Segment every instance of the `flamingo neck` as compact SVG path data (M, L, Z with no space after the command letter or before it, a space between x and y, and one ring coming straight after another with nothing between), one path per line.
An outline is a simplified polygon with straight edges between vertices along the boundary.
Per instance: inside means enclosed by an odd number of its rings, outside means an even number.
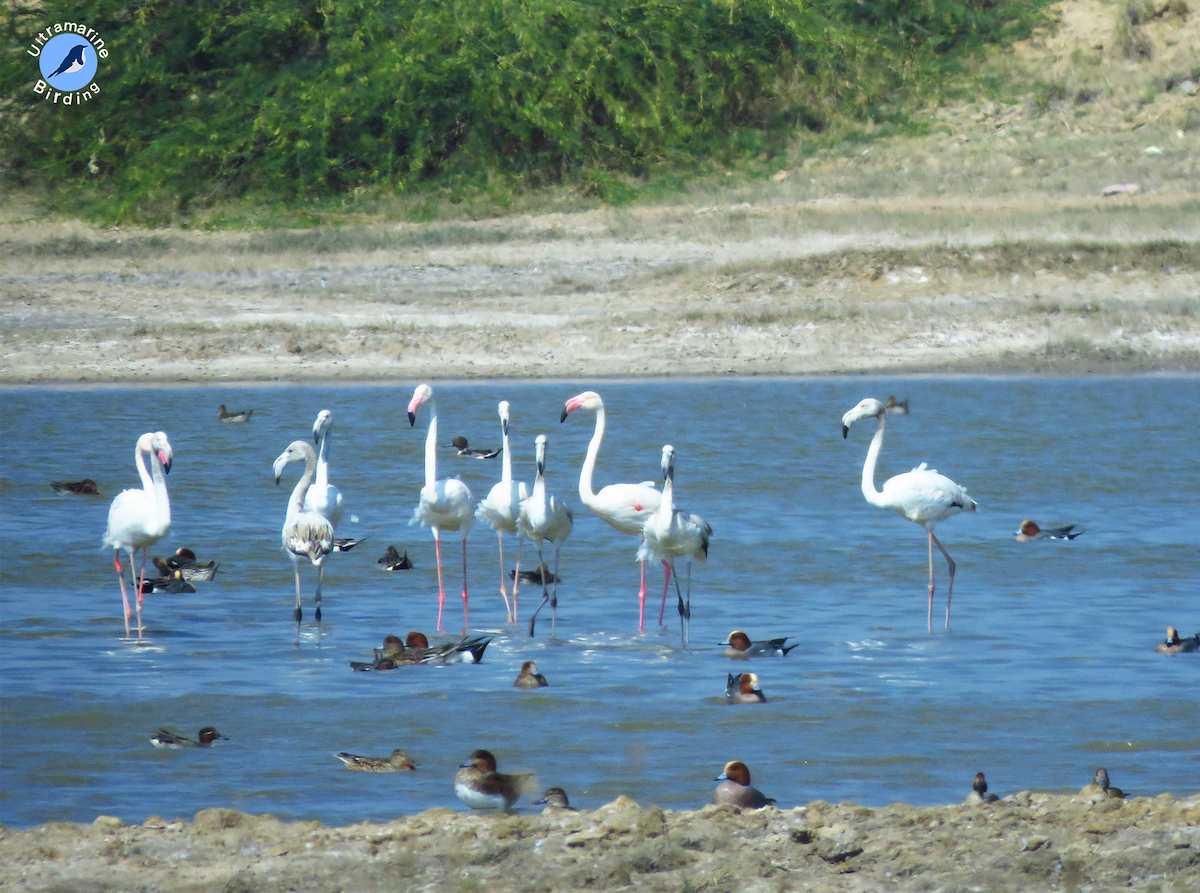
M142 489L148 493L152 493L155 488L155 483L147 469L145 464L144 457L145 453L153 453L153 449L147 450L143 450L140 442L135 448L135 462L137 471L142 484Z
M319 441L319 452L316 467L316 475L315 480L318 491L322 490L328 486L328 469L330 432L328 428L322 428L321 435Z
M596 503L597 495L593 489L593 473L599 450L605 430L606 422L606 413L603 403L596 411L596 422L594 432L589 444L579 479L579 494L581 502L591 509Z
M507 430L507 426L502 425L502 482L506 492L511 488L512 480L512 463L509 445L509 438Z
M438 419L435 399L431 396L428 401L430 417L425 447L425 486L432 489L436 484L436 462L437 428Z
M880 413L879 418L878 428L871 442L862 471L861 488L866 501L873 505L881 507L890 507L884 500L882 492L876 489L874 482L875 471L878 457L881 451L886 423L886 413Z
M317 464L315 454L309 449L305 454L305 470L294 488L288 504L287 519L289 521L304 511L303 505L305 496L315 477Z
M171 521L170 501L166 483L166 475L157 452L152 449L150 453L153 472L152 481L153 492L155 497L160 525L164 532L169 528ZM139 471L141 471L141 458L139 453Z
M674 510L673 501L673 474L669 474L664 479L661 501L659 507L659 511L663 516L668 517L672 515Z

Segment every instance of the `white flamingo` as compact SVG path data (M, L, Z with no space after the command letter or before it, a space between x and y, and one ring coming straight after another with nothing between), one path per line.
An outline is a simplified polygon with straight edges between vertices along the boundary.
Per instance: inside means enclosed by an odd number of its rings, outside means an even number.
M547 496L544 476L547 438L543 433L535 439L536 475L532 494L520 503L519 514L519 526L523 534L534 542L538 553L539 567L544 567L543 552L543 541L548 540L555 545L554 586L552 595L547 589L546 577L543 573L543 600L531 617L529 624L529 635L533 637L536 615L549 600L552 608L552 638L556 629L556 616L559 551L570 534L573 526L573 515L568 505L556 496ZM517 577L520 571L518 558Z
M120 560L120 550L128 551L132 582L136 593L137 624L138 638L143 637L142 608L148 546L157 542L167 534L171 524L170 503L165 478L173 462L173 452L165 433L159 432L141 434L135 448L135 463L143 488L124 490L111 502L103 544L116 550L114 562L122 594L126 637L129 636L131 611L124 585L123 570ZM139 547L143 553L141 581L137 579L135 553ZM150 455L153 472L147 472L142 454Z
M327 518L336 530L343 516L343 497L338 488L329 483L329 460L332 419L332 413L326 409L319 412L312 429L314 441L317 445L317 460L315 481L305 493L303 509L307 511L314 511Z
M686 513L675 507L673 500L673 484L675 449L670 445L663 445L661 466L664 482L661 501L658 508L646 521L643 527L643 542L637 554L639 561L662 560L669 578L674 573L680 619L681 642L686 648L690 632L690 580L692 559L706 562L712 527L699 515ZM680 557L688 558L687 603L680 593L674 560ZM660 626L663 619L667 590L665 583L660 614Z
M435 545L439 589L437 630L441 631L443 609L445 598L440 551L440 530L461 531L463 546L463 581L464 629L469 629L466 543L467 535L474 520L472 495L466 484L455 478L438 480L436 474L437 410L432 388L427 384L421 384L415 390L408 407L409 425L415 425L416 412L423 403L428 403L430 414L429 426L425 447L425 483L420 492L419 502L409 523L431 527Z
M500 566L500 590L506 606L507 615L510 622L516 622L516 602L519 579L514 577L513 600L510 606L507 589L503 545L505 534L516 534L518 538L518 567L520 558L521 534L518 523L521 502L529 497L528 486L523 482L513 481L509 440L510 404L506 400L497 404L502 433L502 480L492 487L487 497L478 504L474 516L489 524L498 535Z
M892 510L925 528L928 533L929 546L928 629L932 633L932 609L934 590L933 545L937 546L947 561L949 574L945 627L949 629L950 608L956 564L933 533L936 523L962 511L975 511L978 505L967 493L966 489L923 463L911 471L894 476L884 483L882 490L875 490L874 479L876 464L882 445L888 412L885 404L873 398L866 398L842 417L843 437L847 437L849 428L857 420L873 416L878 417L878 428L873 438L863 467L861 485L864 497L871 505Z
M302 619L300 578L299 567L301 558L307 558L319 570L315 594L315 620L321 621L321 589L325 562L334 547L334 527L322 513L304 508L305 496L315 477L317 461L314 450L306 441L296 440L275 461L273 467L275 482L279 483L283 469L290 463L303 461L305 468L290 497L282 532L282 545L293 562L295 574L296 601L293 619L298 625Z
M620 532L641 537L645 520L659 507L661 495L650 482L636 484L622 483L609 485L597 492L592 491L592 477L606 422L605 406L599 395L590 390L567 400L560 418L560 424L573 411L581 408L596 412L595 430L589 444L579 480L579 494L581 502L592 512ZM644 605L646 592L645 575L645 561L641 561L641 580L639 592L639 631L644 631Z

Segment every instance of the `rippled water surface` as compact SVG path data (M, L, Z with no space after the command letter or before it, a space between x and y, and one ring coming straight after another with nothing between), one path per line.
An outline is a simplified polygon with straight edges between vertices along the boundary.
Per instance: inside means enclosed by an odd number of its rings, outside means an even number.
M473 747L492 749L503 769L536 771L540 784L566 787L577 806L594 807L621 793L672 808L704 804L725 760L747 761L758 785L785 806L821 799L869 804L958 802L982 769L994 791L1078 789L1103 764L1120 787L1137 794L1194 792L1200 764L1200 654L1166 658L1152 651L1169 623L1186 635L1200 629L1200 454L1195 421L1200 379L868 379L608 383L598 386L610 410L595 483L655 479L662 443L677 447L677 502L715 527L709 563L694 569L690 648L681 651L674 604L657 630L661 572L652 572L647 633L636 633L636 540L613 531L579 504L576 480L595 417L583 410L558 423L563 402L586 383L436 383L442 442L459 433L480 447L499 443L496 401L510 400L517 477L532 481L534 436L549 434L548 487L571 502L577 524L563 553L557 638L540 622L535 639L503 622L495 534L478 523L469 538L472 629L496 635L481 664L353 674L347 661L367 658L387 633L435 627L436 579L430 531L407 525L423 479L424 411L411 429L404 412L413 386L4 390L0 576L0 821L13 827L113 814L131 822L221 806L335 823L385 819L439 805L460 809L450 779ZM172 438L172 532L151 554L186 546L222 567L196 594L147 596L145 645L125 641L111 551L100 549L110 499L138 481L132 463L135 438L160 427ZM939 555L935 634L925 632L926 539L920 527L864 502L858 480L875 423L863 420L842 440L839 418L864 396L909 396L912 414L889 421L877 482L926 461L970 489L981 510L942 522L937 533L958 564L951 633L940 630L946 567ZM296 642L291 565L278 546L294 469L275 487L270 464L291 440L306 437L320 408L334 412L332 480L344 492L348 514L338 533L370 538L327 564L323 623L311 622L312 574L304 570L306 618ZM801 643L785 660L754 662L769 702L734 708L723 703L726 673L748 668L724 658L718 645L733 628L757 638L790 635ZM331 751L384 755L402 746L421 764L416 773L347 773ZM191 734L211 723L230 739L203 751L156 751L146 737L161 725ZM464 460L439 450L439 475L461 475L480 499L500 476L500 461ZM1018 544L1011 534L1024 517L1088 528L1076 541ZM461 627L459 538L446 534L448 632ZM523 660L535 659L551 687L526 693L510 686ZM47 482L94 477L103 497L62 497ZM389 543L409 552L416 570L386 574L375 562ZM217 423L217 404L256 410L246 426ZM523 619L536 602L530 586L520 604Z

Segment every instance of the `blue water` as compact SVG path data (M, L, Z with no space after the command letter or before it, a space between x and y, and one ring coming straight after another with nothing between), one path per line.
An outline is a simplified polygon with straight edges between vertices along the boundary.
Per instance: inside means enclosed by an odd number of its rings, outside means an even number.
M1133 794L1194 793L1200 773L1200 654L1166 658L1152 651L1169 623L1188 636L1200 627L1200 443L1195 435L1200 378L1121 379L882 378L591 383L436 383L442 440L461 432L477 447L498 444L497 400L511 400L517 476L532 481L534 435L549 433L548 488L571 502L577 525L563 552L557 641L543 621L534 640L504 624L494 533L479 523L469 538L472 631L496 634L482 664L352 674L346 662L367 658L388 632L434 631L437 586L429 531L407 525L421 485L426 414L410 429L404 411L414 386L11 389L1 392L4 452L0 480L0 822L14 827L114 814L132 823L220 806L334 823L385 819L439 805L460 809L450 778L474 747L492 749L504 770L529 770L589 808L623 794L676 809L703 805L727 759L747 761L756 784L785 807L814 800L931 804L961 801L976 771L985 771L993 792L1077 790L1103 764L1116 784ZM563 400L590 386L602 392L610 412L595 483L655 479L662 443L677 447L677 503L709 520L715 531L708 565L694 568L690 649L681 650L674 604L667 603L667 629L636 633L636 543L589 514L577 501L577 474L595 418L583 410L558 423ZM99 546L111 497L138 482L132 463L135 438L160 427L172 438L172 532L151 554L186 546L222 567L196 594L148 596L146 644L125 642L111 552ZM937 533L958 564L950 634L940 629L947 577L939 555L934 635L925 630L926 537L919 527L863 501L858 478L875 423L863 420L842 440L839 418L864 396L908 396L913 413L890 419L877 481L925 461L970 489L981 510L942 522ZM306 437L320 408L334 412L332 480L345 494L347 517L338 533L370 538L327 564L323 623L311 622L312 573L303 573L306 615L297 644L291 562L279 551L279 533L295 469L276 488L270 464L292 439ZM783 661L730 662L717 644L735 627L757 639L790 634L802 644ZM347 773L331 751L382 755L402 746L421 764L417 773ZM230 739L203 751L156 751L146 737L163 725L191 734L211 723ZM500 476L500 462L461 459L441 450L439 474L460 474L480 499ZM1074 542L1015 543L1011 534L1024 517L1088 528ZM750 668L760 673L767 704L732 708L723 702L726 673ZM461 627L459 539L446 535L447 632ZM533 658L552 685L534 693L510 687L522 661ZM88 477L100 483L102 499L57 495L47 482ZM375 562L389 543L409 552L418 569L385 574ZM217 423L217 404L256 410L246 426ZM520 604L523 619L536 602L529 586Z

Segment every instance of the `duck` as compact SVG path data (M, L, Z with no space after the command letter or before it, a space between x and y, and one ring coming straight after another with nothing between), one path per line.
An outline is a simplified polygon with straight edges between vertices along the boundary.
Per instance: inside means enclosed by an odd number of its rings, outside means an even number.
M221 404L218 409L218 419L223 422L232 423L243 423L249 421L252 415L253 409L232 412L228 411L225 405Z
M560 787L549 787L544 792L541 799L534 801L532 805L544 805L542 815L551 815L563 812L577 812L577 809L569 805L569 799L564 789Z
M894 395L889 395L886 400L885 404L885 408L888 413L895 414L909 414L909 402L907 398L901 401L897 399Z
M355 547L370 537L364 537L359 539L347 538L334 538L334 552L348 552Z
M1000 798L993 793L989 793L985 776L983 772L977 772L974 779L972 787L972 792L963 800L964 804L976 804L997 802Z
M420 657L415 654L407 654L404 641L394 634L388 634L383 641L383 647L374 649L374 658L371 662L350 661L349 664L353 671L363 672L375 670L389 670L401 666L409 666L421 663Z
M521 582L538 585L549 584L561 582L562 578L550 571L547 565L543 563L541 569L527 570L520 571L519 578ZM517 572L515 568L508 572L509 578L515 580L517 576Z
M464 635L456 641L430 646L427 636L421 632L411 631L406 637L403 653L405 657L416 657L418 663L435 664L466 663L479 663L487 646L492 640L492 636L474 636Z
M735 629L729 635L726 642L720 644L730 646L724 651L725 656L734 659L745 659L761 657L786 657L789 651L796 647L800 643L786 644L788 637L771 639L757 643L752 643L746 633Z
M174 555L166 558L154 557L152 561L162 576L167 577L176 571L180 571L184 580L199 582L205 582L213 579L219 566L217 562L211 561L206 564L199 564L194 552L186 547L180 547Z
M1124 799L1126 795L1122 790L1110 785L1108 773L1104 767L1097 769L1091 783L1083 787L1080 791L1081 796L1088 797L1095 801L1106 799Z
M1043 529L1034 521L1027 519L1021 522L1020 526L1013 536L1017 541L1022 542L1051 539L1069 540L1078 537L1084 530L1074 530L1075 525L1068 525L1059 527Z
M389 571L412 569L413 566L407 554L407 550L401 556L394 546L389 545L386 550L384 556L378 559L377 563L383 566L383 569Z
M1185 639L1181 639L1175 627L1168 626L1166 632L1166 640L1156 646L1155 652L1170 655L1200 651L1200 633Z
M537 672L537 667L535 661L526 661L522 663L520 672L513 683L513 686L521 689L533 689L543 687L548 687L549 684L545 676Z
M508 809L519 799L522 789L531 777L528 773L518 774L502 774L498 772L495 758L488 750L476 749L460 767L454 778L454 790L459 799L473 809Z
M743 808L758 809L777 803L774 799L765 797L761 791L751 786L751 774L746 764L740 761L730 761L725 764L724 771L713 780L721 782L714 791L711 803L718 804L729 803Z
M100 495L96 482L88 477L80 481L55 481L50 483L51 487L57 492L78 495Z
M502 448L488 449L474 449L469 447L467 439L461 435L453 437L449 446L457 450L458 456L480 459L490 459L499 456L502 452Z
M163 576L145 579L141 585L141 591L143 595L154 593L176 594L185 593L193 593L197 591L194 585L183 576L183 570L166 571ZM157 559L152 559L161 573L166 569L157 565Z
M416 769L416 764L412 762L405 751L401 749L395 749L389 757L373 757L356 755L345 752L338 752L333 755L343 762L347 770L371 772L381 772L412 771Z
M730 673L728 677L726 692L726 696L730 704L750 704L767 702L761 688L759 677L753 673L746 673L734 674Z
M230 740L218 732L214 726L206 726L199 729L198 740L192 740L164 728L158 729L149 739L153 747L173 749L189 747L209 747L216 740Z

